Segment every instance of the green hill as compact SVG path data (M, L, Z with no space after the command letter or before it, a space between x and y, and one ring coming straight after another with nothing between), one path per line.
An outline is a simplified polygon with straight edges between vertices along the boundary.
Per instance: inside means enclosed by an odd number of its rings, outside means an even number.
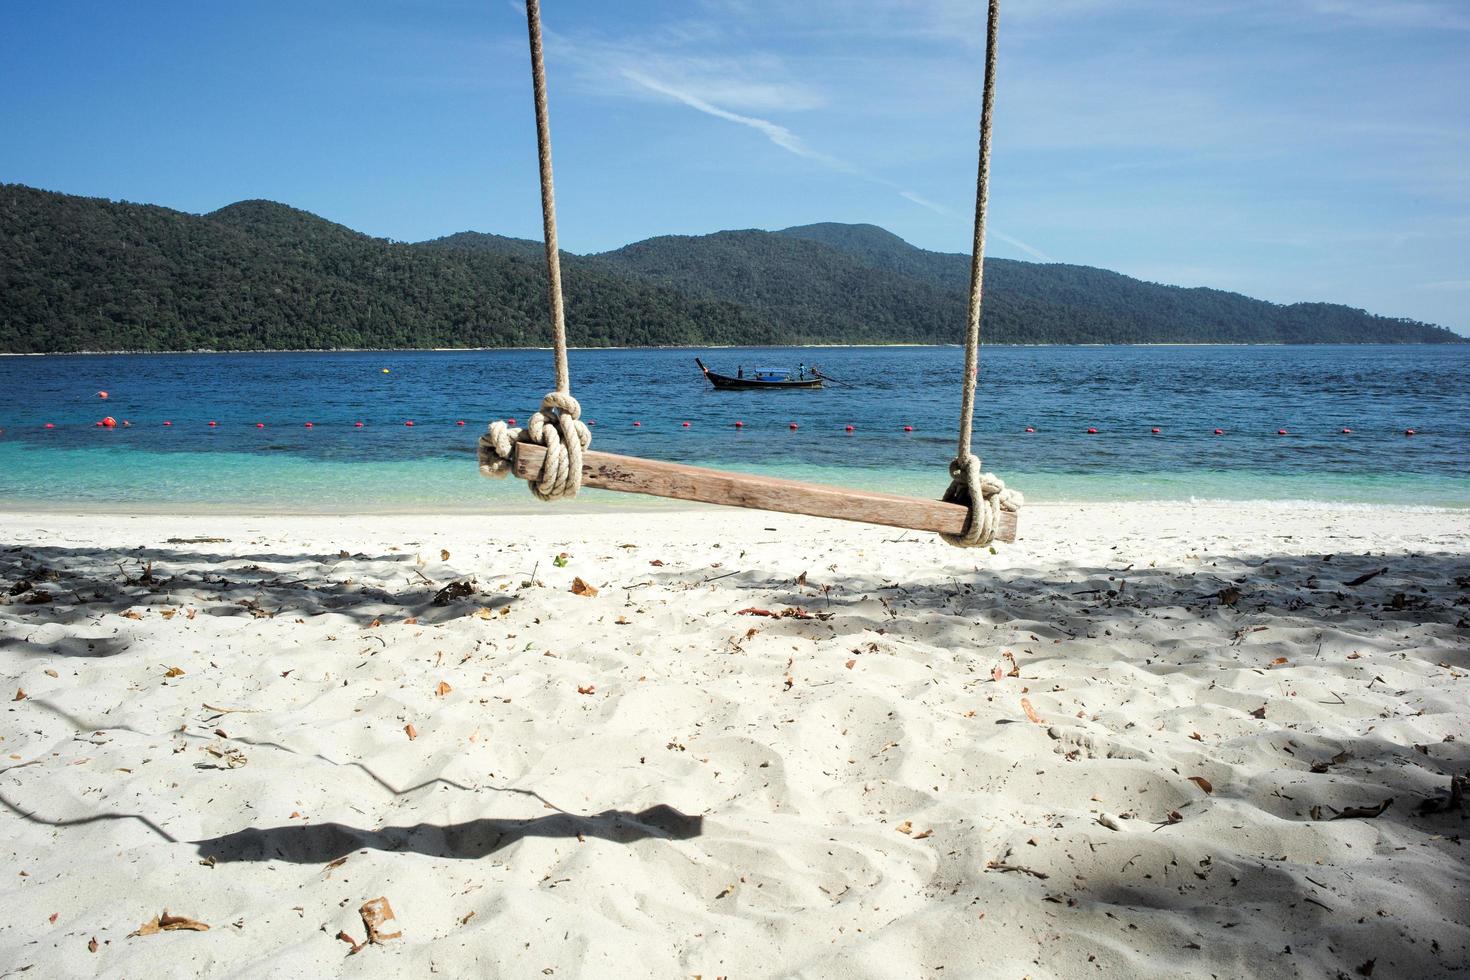
M373 238L300 210L267 201L245 201L202 215L0 184L0 351L370 348L546 345L545 280L540 242L468 232L414 245ZM779 232L732 231L703 236L655 238L593 257L563 253L569 329L574 344L587 346L957 341L962 334L968 258L917 249L882 229L861 225L813 225ZM1445 342L1461 340L1444 329L1325 304L1275 305L1220 291L1162 286L1087 267L990 260L987 264L986 339L1018 342Z

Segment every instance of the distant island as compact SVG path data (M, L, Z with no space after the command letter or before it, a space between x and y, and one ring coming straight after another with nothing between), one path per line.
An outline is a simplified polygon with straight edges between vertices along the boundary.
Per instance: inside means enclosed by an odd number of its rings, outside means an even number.
M138 351L549 346L542 248L540 242L469 232L414 244L369 237L301 210L268 201L244 201L204 215L0 184L0 352ZM654 238L598 255L563 254L569 335L577 346L958 343L963 338L969 257L920 249L873 225L815 224L773 232L752 230ZM1160 285L1086 266L987 259L983 330L987 343L1455 343L1465 339L1441 327L1327 303L1275 304L1220 290Z

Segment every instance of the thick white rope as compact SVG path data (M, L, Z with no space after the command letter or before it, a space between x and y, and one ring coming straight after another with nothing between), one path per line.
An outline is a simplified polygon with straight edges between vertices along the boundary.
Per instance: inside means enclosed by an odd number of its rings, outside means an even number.
M526 0L537 134L550 315L554 344L556 390L544 396L540 411L530 416L526 429L512 428L502 421L492 422L480 440L478 451L481 474L499 479L511 473L515 443L533 442L547 449L540 473L528 484L533 494L545 502L576 496L581 484L582 452L591 444L591 431L580 420L580 405L570 392L566 334L557 237L551 146L539 6L539 0Z
M981 461L972 451L972 433L975 395L978 379L981 310L983 294L984 255L998 23L999 17L999 0L989 0L980 132L977 190L972 249L971 280L968 309L965 363L957 454L949 467L951 482L941 500L968 506L970 514L964 531L956 535L942 534L944 541L959 547L989 546L999 525L1000 511L1017 511L1024 500L1020 493L1006 488L1004 482L992 474L981 472Z
M516 442L530 442L543 446L546 451L540 472L528 484L533 494L543 501L551 501L575 496L580 488L583 452L591 442L591 432L580 419L580 405L574 397L565 392L551 392L544 397L540 410L530 417L526 428L512 428L502 421L493 421L479 441L478 454L481 473L487 477L502 478L511 474Z

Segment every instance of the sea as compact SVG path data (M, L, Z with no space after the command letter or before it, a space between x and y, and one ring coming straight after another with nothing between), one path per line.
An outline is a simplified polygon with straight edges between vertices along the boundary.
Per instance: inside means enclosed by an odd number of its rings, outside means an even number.
M0 509L123 512L366 513L527 511L542 507L515 481L490 481L477 474L474 445L490 419L526 418L552 384L552 354L544 350L425 351L56 355L0 357ZM1470 345L1441 346L1175 346L985 347L979 372L974 446L984 463L1033 502L1117 501L1263 501L1300 506L1470 508ZM930 497L941 494L955 449L964 351L955 347L794 347L739 349L588 349L571 351L572 386L601 451ZM697 355L714 371L818 368L833 381L820 391L713 391L694 363ZM668 507L649 498L585 490L574 507Z

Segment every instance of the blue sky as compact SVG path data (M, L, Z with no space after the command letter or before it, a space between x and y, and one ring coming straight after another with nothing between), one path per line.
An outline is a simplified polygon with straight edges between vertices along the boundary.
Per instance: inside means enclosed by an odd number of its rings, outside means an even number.
M1328 300L1470 330L1470 1L1449 0L1004 0L989 254L1102 266L1156 281L1226 288L1277 301ZM410 241L467 229L540 237L523 6L510 0L254 0L250 2L11 2L0 5L0 180L203 212L251 196L283 201L372 234ZM964 252L972 203L983 4L980 0L543 0L562 241L572 251L604 250L651 235L834 221L877 223L926 248Z

